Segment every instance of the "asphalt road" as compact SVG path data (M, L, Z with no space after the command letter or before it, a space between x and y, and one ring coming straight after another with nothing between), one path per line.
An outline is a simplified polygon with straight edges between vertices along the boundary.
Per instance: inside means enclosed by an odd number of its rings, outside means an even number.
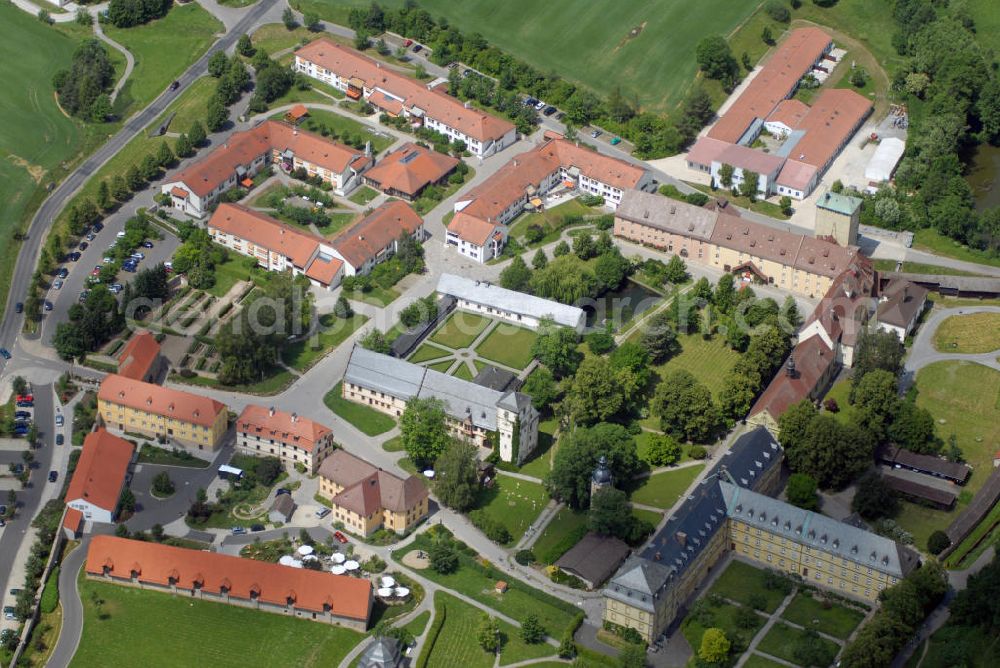
M56 647L49 659L48 666L62 668L69 665L82 636L84 617L82 602L78 590L78 576L86 558L90 537L84 537L80 545L65 557L61 566L59 581L60 600L63 607L63 624Z
M9 580L19 546L37 510L47 482L47 474L51 467L54 447L54 412L52 387L48 385L40 385L32 387L35 397L34 417L39 431L39 447L34 450L35 463L32 468L28 488L18 491L16 514L0 532L0 592L5 593L12 587L21 587L22 581L13 582ZM0 501L6 503L6 497Z
M13 349L22 325L23 316L15 313L14 304L23 300L35 269L37 259L46 230L57 217L72 197L101 166L121 150L135 136L141 132L163 112L171 102L196 80L207 73L207 61L215 51L230 49L244 32L248 31L278 0L263 0L252 9L228 32L217 41L206 53L178 78L179 88L175 91L166 91L145 108L131 117L120 130L70 174L43 203L30 223L25 240L22 244L12 280L10 294L0 331L0 345L9 349Z

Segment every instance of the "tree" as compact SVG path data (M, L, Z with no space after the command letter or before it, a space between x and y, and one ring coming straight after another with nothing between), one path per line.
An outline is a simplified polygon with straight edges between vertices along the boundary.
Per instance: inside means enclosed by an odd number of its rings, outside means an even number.
M615 340L613 335L607 331L598 330L586 335L585 339L590 351L596 355L603 355L611 351L615 348Z
M156 160L160 167L166 168L172 165L176 160L176 158L166 142L161 142L157 150Z
M213 53L210 57L207 65L209 74L215 78L221 78L227 71L229 62L225 52L220 50Z
M114 68L105 45L92 37L82 40L71 57L70 68L57 71L52 78L52 84L57 94L60 107L71 115L100 122L104 120L98 113L106 108L110 114L110 105L105 93L114 85ZM105 101L95 106L100 96L105 96Z
M696 47L696 57L699 67L708 78L723 80L733 79L739 71L739 67L725 38L719 34L703 38Z
M531 278L530 287L532 292L541 297L558 301L565 304L573 304L582 299L596 296L599 292L599 284L590 266L575 255L563 255L554 259L544 268L534 272Z
M935 454L940 451L942 444L935 435L934 428L934 417L925 409L917 406L913 400L899 401L888 430L888 436L891 441L904 448L916 452L926 454Z
M641 389L635 374L631 369L615 367L607 357L591 356L583 360L572 379L563 402L563 409L577 424L586 424L607 421L628 408Z
M535 613L528 613L521 621L521 625L520 634L521 640L527 644L537 644L543 642L545 637L546 632Z
M709 390L686 370L676 370L667 375L658 386L650 404L651 412L660 418L661 429L679 438L696 442L705 442L711 439L721 423L720 415Z
M731 165L727 163L722 163L719 169L719 181L722 186L728 189L732 187L735 168Z
M628 481L639 471L641 464L638 457L634 438L620 424L601 423L591 427L578 427L561 438L546 484L551 496L576 509L585 509L589 503L591 478L600 456L604 455L614 480Z
M780 0L769 0L765 5L765 10L772 19L780 23L786 23L790 21L791 15L789 8Z
M873 331L866 328L859 333L855 350L850 400L853 404L856 387L868 372L878 369L886 370L895 375L901 370L902 360L904 352L903 347L898 338L894 333L878 329Z
M881 369L875 369L865 375L855 387L853 395L853 402L858 414L857 423L862 425L872 433L879 442L885 441L887 428L892 416L896 413L899 403L896 376L891 372Z
M200 121L195 120L192 124L187 134L189 139L194 147L199 147L203 145L207 138L206 132L204 127Z
M769 26L765 25L761 33L761 39L765 44L769 45L773 45L775 42L771 30Z
M451 440L446 423L446 416L443 402L436 398L413 398L408 402L399 422L400 426L402 443L410 459L418 466L426 466L434 463L447 447Z
M895 494L886 484L882 476L876 471L869 471L858 482L856 491L851 504L852 510L869 520L875 520L894 515L898 508L898 500Z
M167 497L174 493L175 489L175 486L168 473L164 471L159 473L153 478L152 485L152 489L155 494L160 497Z
M927 542L927 548L930 553L934 555L938 555L950 546L951 542L947 534L941 530L936 530L929 535Z
M618 662L619 668L644 668L647 666L646 655L646 651L643 645L632 643L628 643L619 651Z
M208 103L206 113L206 125L209 131L216 132L222 130L229 118L229 112L226 106L218 96L212 96Z
M376 329L372 329L361 338L359 342L362 347L366 349L384 354L388 354L392 348L382 332Z
M528 289L532 273L523 260L520 255L517 255L508 266L504 268L500 275L500 283L502 287L519 292L526 292Z
M248 34L244 33L238 39L236 47L237 53L248 58L254 55L255 49Z
M110 192L113 198L119 202L124 202L129 198L130 192L125 178L120 174L116 174L112 179L110 188Z
M135 509L135 505L136 501L133 492L126 486L121 493L119 501L119 509L122 514L132 514Z
M333 312L336 317L340 319L349 319L353 317L354 311L346 297L340 296L337 301L334 307Z
M366 50L370 45L370 37L365 31L357 31L355 35L354 44L354 48L360 51Z
M698 652L698 658L705 662L719 664L725 661L728 657L731 645L722 628L707 628L703 634L700 646Z
M659 313L650 318L640 340L640 344L648 353L653 363L660 364L681 350L677 340L677 333L667 314Z
M540 366L529 375L521 389L526 394L531 397L532 403L536 410L540 411L551 405L558 398L560 393L552 372L544 366Z
M667 435L660 434L656 434L651 436L647 451L647 461L654 466L671 466L677 463L680 459L682 455L682 448L673 438Z
M575 331L569 328L556 326L550 319L543 319L539 326L538 336L532 346L532 355L548 368L557 377L563 377L573 374L577 368L582 358L582 354L577 349L578 337Z
M668 260L664 274L666 280L674 284L681 284L688 280L690 276L687 270L685 261L679 255L674 255Z
M495 618L483 612L477 632L477 637L479 644L485 652L496 653L500 647L500 631L499 624Z
M436 572L440 574L448 574L457 570L459 565L459 556L450 540L444 539L436 539L428 551L428 556L431 568Z
M565 240L561 240L555 247L553 250L553 256L557 258L567 255L570 251L569 244Z
M587 260L595 256L596 252L593 237L588 233L584 233L575 237L573 244L573 251L576 256L582 260Z
M28 393L28 384L24 377L20 376L15 376L12 382L13 383L12 387L14 394L19 395L23 395Z
M459 512L465 512L474 506L477 500L478 484L478 462L476 446L468 441L453 439L447 445L434 464L435 473L434 490L438 499L443 505Z
M543 269L548 263L548 258L546 255L544 250L540 248L536 252L532 260L532 267L537 270Z
M813 477L821 488L842 488L871 465L874 446L870 434L855 425L844 425L828 414L820 414L812 417L807 426L802 440L789 443L779 437L784 447L787 460L792 471L806 473ZM786 432L784 421L788 411L779 419L782 434Z
M794 473L789 478L786 490L786 496L789 503L807 510L819 511L819 501L817 493L817 484L815 478L803 473Z
M282 22L288 31L293 30L297 27L297 22L294 15L293 11L290 7L286 7L282 14Z
M174 146L174 150L177 156L181 158L189 157L195 153L194 148L190 140L186 134L181 134L176 141Z
M854 67L851 72L849 80L852 85L857 88L863 88L867 82L867 74L863 67Z
M650 526L632 515L631 508L627 495L624 491L611 487L606 487L597 491L590 500L590 508L588 516L588 526L589 530L604 536L613 536L634 544L640 542L651 530Z
M101 94L96 97L89 107L87 115L92 122L99 123L105 122L112 116L113 110L109 95Z
M786 216L791 216L793 212L792 199L788 196L782 196L779 201L779 205L783 214Z
M757 198L760 178L758 173L750 170L743 170L743 179L739 185L740 194L747 198L753 203Z
M321 30L321 26L320 19L317 13L313 12L305 12L303 16L303 21L304 25L309 31L316 32Z

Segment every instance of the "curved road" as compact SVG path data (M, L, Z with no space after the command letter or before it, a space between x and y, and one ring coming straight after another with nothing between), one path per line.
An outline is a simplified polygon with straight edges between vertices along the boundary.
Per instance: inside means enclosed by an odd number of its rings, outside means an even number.
M976 354L951 353L938 351L934 346L933 339L940 324L949 317L979 313L1000 313L1000 307L992 306L971 306L948 308L934 311L920 327L905 362L903 375L901 381L901 390L905 392L915 381L917 372L926 365L942 361L965 361L977 363L1000 371L1000 361L998 361L998 351Z
M89 545L89 537L85 537L81 542L62 562L58 584L63 612L63 624L55 647L47 665L54 668L63 668L69 665L82 636L84 617L83 607L78 588L78 576L86 557Z
M144 109L131 117L120 130L63 180L43 203L30 223L26 238L21 247L11 284L10 294L0 332L0 345L9 349L14 348L24 317L14 312L14 303L22 300L30 283L46 230L74 195L95 172L160 115L175 98L196 80L207 73L207 63L210 56L217 51L230 49L244 32L248 32L277 4L277 0L263 0L248 11L232 29L224 35L178 78L180 86L176 91L165 91Z

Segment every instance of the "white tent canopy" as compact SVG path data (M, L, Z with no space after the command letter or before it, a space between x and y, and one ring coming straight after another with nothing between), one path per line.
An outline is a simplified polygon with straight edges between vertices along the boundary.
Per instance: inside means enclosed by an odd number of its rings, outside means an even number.
M865 170L865 178L867 182L879 183L889 181L905 150L905 142L897 138L886 138L881 140Z

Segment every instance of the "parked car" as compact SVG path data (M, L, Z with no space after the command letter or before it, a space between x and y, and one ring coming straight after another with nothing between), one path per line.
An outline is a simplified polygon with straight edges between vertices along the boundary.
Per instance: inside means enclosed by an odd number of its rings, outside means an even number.
M543 112L544 116L549 116L553 115L556 111L555 107L550 105L545 108Z
M51 470L48 475L48 481L53 483L57 481L58 477L58 471L54 470Z
M9 592L11 596L16 597L18 596L22 589L18 588L11 588Z
M65 267L61 267L57 273L58 277L63 279L67 278L69 274L69 270Z
M15 305L15 310L17 314L19 314L23 313L24 307L23 303L18 301Z
M622 141L620 137L615 137L610 140L610 144L613 146L620 144L621 142Z
M286 488L278 488L275 493L275 496L278 496L286 494L288 495L292 494L290 490Z
M547 105L544 102L539 100L535 105L535 109L539 111L541 111Z
M145 248L149 249L154 248L154 244L150 241L145 241L141 243L142 247Z
M33 402L34 399L33 394L28 393L30 394L16 395L16 402Z
M16 476L17 476L21 475L24 471L24 464L22 463L16 463L13 471Z
M64 426L64 419L63 415L59 414L60 415L57 415L55 419L55 423L57 427L61 427Z
M349 542L347 538L341 531L338 530L334 532L334 536L337 541L341 543L347 543Z
M316 515L318 519L322 519L331 513L331 509L323 507L317 510Z
M31 412L27 411L22 411L20 410L15 412L15 420L31 420L32 416Z
M533 106L539 101L535 98L531 97L527 97L523 102L524 106L529 107L529 106Z
M263 524L254 524L249 528L253 532L257 532L264 531L265 528Z
M414 44L412 48L412 52L415 53L419 53L423 49L422 45L418 44Z
M78 301L81 303L85 302L87 298L89 295L90 291L85 289L86 290L81 291Z
M592 131L590 136L595 139L602 135L604 133L601 131L596 129Z
M89 241L94 241L95 237L95 233L91 232L90 232L86 234L86 239Z
M409 47L413 44L413 40L408 38L404 40L403 45L405 47Z
M239 526L235 526L230 529L232 530L231 531L232 535L241 535L246 533L246 529L243 527Z
M43 303L43 307L45 311L52 311L54 307L53 306L52 302L46 299Z
M109 256L104 256L101 261L105 264L111 264L113 260L114 259Z
M126 236L126 232L123 230L120 231L116 233L116 237L120 239L120 238L124 238Z
M0 504L0 515L5 516L7 516L8 512L8 506L3 504Z
M5 606L3 609L4 619L9 620L16 620L15 609L13 606Z
M463 78L470 76L474 72L470 69L464 69L462 73Z
M560 121L565 117L565 112L560 112L556 114L555 119L555 120Z
M93 229L94 233L98 233L103 230L104 226L104 224L100 222L95 222L93 226Z
M56 435L55 441L55 445L60 446L64 445L64 435L61 433Z
M59 290L63 287L64 283L62 279L56 279L53 283L53 289L58 290Z
M450 69L454 69L458 67L458 62L454 61L448 63L447 68Z
M144 253L140 252L136 252L131 254L131 258L136 260L140 260L145 259L145 257Z
M95 266L91 273L91 276L98 276L103 268L103 266L101 265L95 265Z
M12 358L12 356L9 350L5 348L0 348L0 357L3 357L3 359L8 360Z

